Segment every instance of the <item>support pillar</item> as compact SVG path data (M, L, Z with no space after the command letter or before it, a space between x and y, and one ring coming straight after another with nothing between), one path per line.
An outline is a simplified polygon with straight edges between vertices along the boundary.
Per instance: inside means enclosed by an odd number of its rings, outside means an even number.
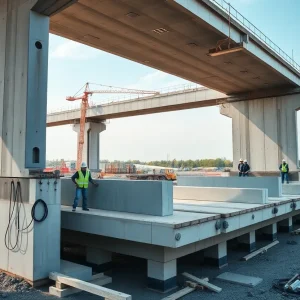
M29 175L29 169L44 169L46 161L46 132L47 98L48 54L49 26L49 17L40 14L31 10L38 1L34 0L2 0L0 4L0 175L17 177Z
M204 250L204 262L211 265L215 266L219 268L223 268L223 267L227 266L227 243L226 241L213 246L208 248Z
M267 226L263 228L262 229L263 234L266 239L272 241L278 240L277 239L277 223L273 223L273 224Z
M248 233L239 237L238 237L237 241L238 239L239 246L246 250L246 251L251 252L255 251L256 249L256 240L255 231L252 231Z
M296 112L300 106L300 94L294 94L280 97L276 97L237 102L229 104L222 104L220 107L220 113L231 118L232 122L233 156L233 164L237 171L238 162L240 158L247 159L251 167L252 172L279 172L278 168L283 159L287 160L291 174L293 173L298 174L297 135L297 127Z
M177 277L176 279L177 271L177 261L176 259L171 261L165 262L160 262L149 260L148 261L148 272L147 270L148 278L148 288L156 290L163 292L167 292L177 286Z
M91 247L87 247L86 250L86 259L88 263L94 270L100 273L102 273L111 269L112 267L112 263L111 265L112 259L112 252L96 248Z
M89 122L85 124L84 143L82 157L82 161L87 162L89 169L93 169L97 170L99 169L100 151L99 147L100 148L99 144L100 140L100 133L106 129L106 125L103 123L99 123ZM76 124L74 125L73 126L73 130L78 133L76 134L78 135L77 139L79 139L80 129L80 124Z
M292 231L293 229L293 218L291 217L288 218L279 222L278 223L278 228L280 232L288 232L288 233Z
M293 220L295 224L300 224L300 215L297 215L293 217Z

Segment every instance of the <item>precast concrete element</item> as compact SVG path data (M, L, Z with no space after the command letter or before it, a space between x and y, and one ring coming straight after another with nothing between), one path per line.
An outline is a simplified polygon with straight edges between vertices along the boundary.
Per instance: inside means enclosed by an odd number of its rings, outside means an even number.
M300 224L300 215L295 215L293 218L293 222L296 224Z
M268 189L255 189L241 188L237 188L201 187L190 187L174 186L173 191L173 195L174 199L179 200L190 200L203 201L226 202L251 203L254 204L266 204L268 197Z
M252 251L256 250L256 238L255 231L252 231L248 233L243 235L239 236L237 240L238 240L239 246L243 248L244 249L249 252L254 252Z
M109 119L128 117L147 114L166 112L177 110L197 108L201 107L214 106L227 99L228 96L219 92L203 87L193 88L172 92L150 96L136 98L128 100L112 102L106 104L102 103L94 106L90 106L87 110L87 120L100 122ZM55 112L47 115L47 127L58 126L60 125L73 124L80 121L80 109L74 109L72 110Z
M273 241L277 240L277 224L276 222L272 224L267 226L262 229L263 234L267 240Z
M173 186L172 182L164 181L143 181L113 180L98 180L99 187L90 187L88 191L88 205L90 208L113 211L134 213L139 214L159 216L168 216L173 214ZM62 204L72 206L75 194L75 184L69 179L62 179Z
M228 36L229 25L227 12L219 7L212 1L183 0L165 1L98 1L86 0L84 1L74 1L73 5L51 17L50 31L53 33L152 67L228 94L232 94L277 88L294 88L300 86L299 71L297 65L291 58L286 59L287 55L282 56L283 51L276 46L265 45L270 40L260 34L255 34L258 30L253 30L254 25L244 26L250 22L244 21L237 12L231 13L230 36L232 40L240 45L238 55L224 55L220 57L207 57L209 49L216 48L217 42ZM240 17L240 23L235 18L236 13ZM172 39L169 38L172 33Z
M278 231L281 232L291 232L293 229L293 218L291 217L288 218L279 222L278 223Z
M287 195L300 195L300 182L291 182L288 184L283 184L282 187L282 194Z
M93 247L86 247L86 260L97 272L101 273L111 268L112 254L112 252Z
M148 281L148 288L161 291L166 292L176 287L177 285L177 260L176 259L166 262L161 262L150 260L147 261L147 265L148 267L147 271Z
M232 188L263 189L268 189L268 197L281 197L282 193L282 185L279 177L251 177L247 178L235 177L212 177L190 176L177 176L177 182L178 186L186 186L209 187L223 187Z
M251 171L278 171L282 159L286 159L289 165L290 171L298 171L297 132L296 112L300 106L300 95L296 94L286 96L260 99L249 101L244 101L220 106L220 113L231 118L232 122L233 154L233 164L237 169L238 163L240 158L247 159L251 166Z
M1 140L0 145L0 176L28 176L28 169L35 168L44 168L46 161L45 155L46 151L46 121L47 99L48 53L49 18L31 10L38 0L31 1L5 0L0 2L0 121Z
M84 140L85 142L83 146L82 159L82 161L87 162L89 168L98 170L99 168L100 154L100 133L104 131L106 129L106 125L102 123L97 123L87 122L85 125ZM78 133L77 134L77 140L79 140L80 132L80 124L74 124L73 126L73 130Z
M33 283L35 283L42 279L48 278L49 272L56 271L60 271L60 237L61 225L60 180L56 179L4 178L0 178L0 218L1 222L0 233L0 269L22 277ZM47 218L41 222L31 221L31 212L37 199L42 199L46 203L48 211ZM13 201L10 207L10 194L16 192L19 185L23 203L16 204L13 213L9 210L13 208ZM34 210L36 219L41 219L44 214L44 207L38 203ZM15 221L19 214L19 227L16 227ZM13 180L15 188L10 184ZM18 201L22 200L19 197Z
M204 261L207 265L208 264L221 268L227 266L227 242L223 242L208 248L204 250Z
M238 284L249 287L254 287L260 283L261 283L263 279L262 278L247 276L244 275L227 272L225 272L216 277L218 278L217 279L224 281L225 281Z
M85 281L91 281L92 279L92 269L93 268L82 265L74 263L69 261L63 260L61 260L61 266L60 273L71 277Z

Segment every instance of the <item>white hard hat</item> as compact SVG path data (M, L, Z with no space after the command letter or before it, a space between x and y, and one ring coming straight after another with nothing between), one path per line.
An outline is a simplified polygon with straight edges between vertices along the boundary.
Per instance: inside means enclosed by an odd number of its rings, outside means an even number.
M245 163L247 163L247 160L244 160Z
M242 162L243 160L241 157L239 161Z
M82 162L81 164L81 168L87 168L87 163L86 162Z
M286 160L284 159L282 159L282 162L286 162Z

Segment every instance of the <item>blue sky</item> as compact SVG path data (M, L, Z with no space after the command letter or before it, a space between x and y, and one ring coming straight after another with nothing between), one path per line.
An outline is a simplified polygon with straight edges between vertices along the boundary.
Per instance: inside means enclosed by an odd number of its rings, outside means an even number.
M144 161L167 159L167 157L179 159L194 159L224 157L232 158L232 146L231 123L230 119L220 115L218 107L203 108L127 118L110 120L105 131L100 134L100 158L114 160L138 159ZM104 52L55 36L50 34L48 98L48 112L72 105L64 99L68 95L73 95L86 81L108 85L146 89L159 89L165 87L188 83L187 81L182 79ZM293 48L295 60L300 64L300 45L297 35L300 31L300 0L231 0L230 3L280 47L291 56ZM71 125L47 128L47 159L75 159L77 147L76 133L72 131ZM98 97L94 96L92 100L97 102Z

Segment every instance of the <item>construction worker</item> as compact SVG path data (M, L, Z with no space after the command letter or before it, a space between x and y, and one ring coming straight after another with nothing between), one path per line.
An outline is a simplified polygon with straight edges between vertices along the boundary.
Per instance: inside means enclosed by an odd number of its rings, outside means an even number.
M72 211L75 212L77 207L80 196L82 195L83 200L82 201L82 209L85 211L90 211L87 207L87 195L89 182L91 182L94 186L98 187L98 183L94 182L92 178L91 179L91 174L89 170L87 168L87 164L84 162L82 162L81 167L81 169L74 174L71 179L73 179L72 180L76 186L76 193L73 205L73 207Z
M289 168L288 163L287 165L285 158L284 160L283 158L282 163L279 167L280 173L281 171L282 185L284 182L285 179L288 185L289 183L289 178L288 174L289 172Z
M250 168L249 163L248 165L247 160L244 160L243 166L241 168L243 176L243 177L247 177L249 176Z
M241 169L243 165L243 159L241 159L239 160L238 169L239 173L239 177L242 177L242 173Z

